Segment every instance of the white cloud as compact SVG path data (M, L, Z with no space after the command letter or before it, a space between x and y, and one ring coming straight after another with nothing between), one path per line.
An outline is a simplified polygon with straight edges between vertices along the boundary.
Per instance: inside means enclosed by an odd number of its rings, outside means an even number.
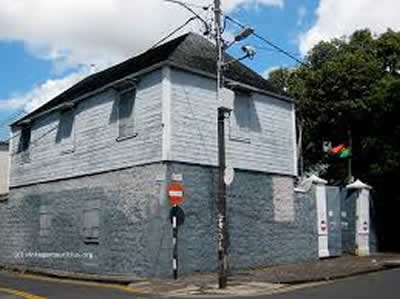
M307 10L305 6L301 5L300 5L297 11L297 26L301 26L302 25L307 14Z
M319 6L316 12L317 18L315 25L300 37L300 50L304 55L315 45L322 40L326 41L336 37L340 37L344 35L349 35L358 29L369 28L376 33L382 33L388 28L395 30L400 30L400 20L398 12L400 11L400 1L396 0L382 0L378 1L374 0L320 0Z
M0 99L0 110L6 110L24 108L26 112L30 112L42 105L67 89L94 71L83 68L80 72L73 73L63 78L59 79L48 80L42 84L34 88L30 91L26 93L18 95L5 99Z
M191 14L179 5L160 0L131 1L125 0L34 0L3 0L0 9L0 40L15 40L24 41L29 49L36 55L46 59L55 60L65 64L71 64L94 63L98 65L108 65L117 61L145 50L156 41L183 23ZM264 5L283 6L283 0L229 0L224 2L225 11L230 11L241 5ZM190 26L186 30L199 31L201 26L199 24ZM209 4L211 0L197 0L196 5ZM203 14L201 9L193 8ZM212 15L211 9L208 14Z
M188 16L187 12L178 6L169 4L161 0L145 1L105 0L71 0L65 1L43 0L4 0L0 9L0 40L17 40L24 41L33 53L43 58L59 61L70 64L92 63L104 65L108 65L144 50L159 38L186 20Z
M249 8L253 7L257 7L259 5L275 6L283 8L284 4L284 0L229 0L223 2L223 9L229 12L240 6L245 6Z
M269 79L269 77L270 73L281 68L281 66L273 66L269 68L264 71L262 75L265 79Z
M100 69L137 54L147 49L162 37L186 21L192 15L179 5L160 0L48 0L2 0L0 8L0 42L5 40L20 41L24 42L28 51L38 57L52 61L57 69L63 69L74 66L95 64ZM64 90L85 76L86 72L79 72L58 80L50 80L23 95L0 100L0 109L15 108L27 104L27 109L31 110ZM223 4L223 10L229 12L240 6L256 7L260 5L283 6L285 0L225 0ZM201 31L201 23L197 22L187 27L185 31ZM197 0L196 5L208 5L213 2L209 0ZM203 10L194 8L207 18L212 16L213 12L210 9L208 17Z

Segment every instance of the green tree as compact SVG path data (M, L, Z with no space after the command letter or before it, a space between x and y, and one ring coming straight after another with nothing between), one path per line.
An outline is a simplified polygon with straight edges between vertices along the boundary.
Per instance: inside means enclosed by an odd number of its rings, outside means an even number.
M375 36L368 30L359 30L348 37L320 43L311 50L305 60L307 65L291 69L279 69L270 74L271 82L298 100L297 111L297 122L303 126L303 150L305 165L308 169L320 164L325 164L329 166L322 175L332 182L345 181L347 172L347 161L328 157L322 150L322 141L331 141L333 145L347 141L347 131L351 130L353 138L353 175L371 184L382 193L396 193L391 184L400 175L400 33L390 30L379 36Z

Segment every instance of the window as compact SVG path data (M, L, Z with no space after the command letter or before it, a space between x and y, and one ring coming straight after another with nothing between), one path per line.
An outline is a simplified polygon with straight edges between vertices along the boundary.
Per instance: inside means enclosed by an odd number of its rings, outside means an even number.
M75 116L74 110L70 108L70 109L61 110L60 114L60 118L59 125L56 138L56 142L61 144L62 152L63 154L72 153L74 150L74 114Z
M20 153L22 163L29 163L30 161L30 153L29 153L31 141L31 126L27 125L25 125L21 127L21 129L20 138L18 148L18 153Z
M84 242L88 244L99 244L99 236L100 214L100 200L88 200L86 204L83 215L83 226Z
M291 222L295 221L294 193L294 189L293 180L291 177L286 177L274 176L272 177L273 199L274 217L274 221L279 222Z
M49 237L50 233L51 226L52 222L52 216L50 213L50 207L46 205L40 207L40 228L39 235L41 238L45 238Z
M231 115L230 138L232 140L246 142L250 142L251 117L251 95L243 93L237 92L235 93L234 106L233 111Z
M120 140L136 136L135 127L134 110L136 93L136 89L131 89L121 93L119 99L119 107L118 111L119 119L119 132L118 139Z

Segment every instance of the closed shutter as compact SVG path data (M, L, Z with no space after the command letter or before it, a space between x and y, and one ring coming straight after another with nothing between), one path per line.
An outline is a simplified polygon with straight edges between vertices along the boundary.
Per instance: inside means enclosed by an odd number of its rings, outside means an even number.
M86 205L84 210L83 221L83 229L84 239L85 243L99 243L99 237L100 215L100 200L91 200L86 202Z
M31 133L31 126L23 126L21 129L20 142L19 140L18 152L20 153L21 157L21 162L24 163L29 163L30 161L30 153Z
M250 106L251 96L243 93L235 93L234 107L233 112L231 117L230 138L234 140L241 141L249 142L250 140L251 117L250 113L251 111Z
M135 135L135 127L134 112L135 100L136 90L133 89L120 94L119 105L119 137L121 138L130 137Z
M57 134L57 139L60 141L63 153L68 153L73 151L74 149L74 134L73 130L74 126L74 110L72 109L67 109L62 111L60 117L59 130Z

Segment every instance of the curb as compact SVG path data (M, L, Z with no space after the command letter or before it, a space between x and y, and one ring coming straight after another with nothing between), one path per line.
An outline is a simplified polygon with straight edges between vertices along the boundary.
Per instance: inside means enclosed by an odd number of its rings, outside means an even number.
M347 274L331 276L329 277L323 277L311 279L298 280L294 280L290 281L281 280L281 283L289 285L297 285L310 283L321 282L332 281L342 279L349 278L361 275L379 272L387 270L384 266L380 268L372 269L355 272Z
M388 260L390 261L386 261L382 263L384 267L392 269L393 268L395 268L400 267L400 260Z
M44 268L36 267L31 267L27 268L22 266L8 266L0 265L0 271L5 271L9 273L16 272L20 274L26 274L39 275L51 278L60 278L74 280L78 280L98 282L111 283L115 283L120 284L127 285L131 283L136 283L148 281L150 279L147 277L132 276L112 275L84 274L73 272L53 270Z
M144 277L132 276L126 277L118 276L87 274L82 274L70 272L58 271L33 267L28 269L20 266L4 266L0 265L0 271L13 275L19 275L23 278L74 284L78 284L95 287L100 287L118 289L130 292L134 292L151 295L159 295L168 296L169 291L163 291L159 292L158 288L163 287L168 285L167 281L153 281L149 278ZM388 260L380 262L375 268L357 271L350 273L334 275L327 277L321 276L307 279L279 280L279 282L273 281L266 279L259 278L252 281L269 284L279 284L283 286L264 291L267 293L279 293L291 290L334 281L382 271L388 271L400 267L400 260ZM238 283L233 274L230 278L233 285ZM186 287L182 285L178 288L184 289ZM224 296L222 293L216 296ZM242 282L243 286L247 284ZM203 294L209 296L210 294Z

